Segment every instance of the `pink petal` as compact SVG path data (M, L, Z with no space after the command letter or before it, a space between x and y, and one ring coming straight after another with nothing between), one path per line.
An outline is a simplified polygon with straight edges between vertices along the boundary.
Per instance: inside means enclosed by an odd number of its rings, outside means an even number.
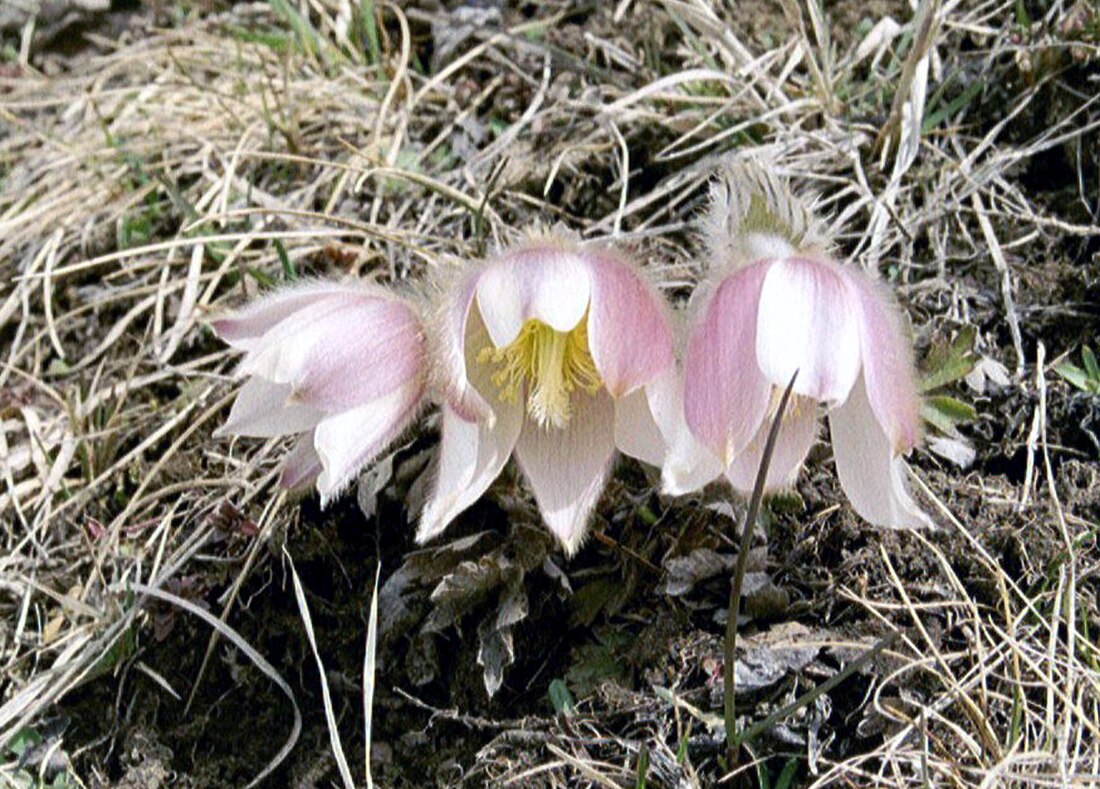
M769 264L765 263L738 269L723 280L711 296L701 300L688 341L684 369L684 409L687 426L698 440L723 462L730 460L752 439L764 416L770 399L772 386L759 369L756 359L758 305L761 289Z
M603 489L614 453L613 404L605 392L601 391L594 395L579 395L574 402L574 413L565 428L541 428L532 420L526 420L515 449L518 461L530 483L544 521L562 544L567 556L575 553L585 536L590 515Z
M625 454L654 466L661 467L663 463L666 449L664 439L652 414L645 389L639 389L614 401L614 433L615 445Z
M347 411L326 418L318 424L314 434L314 446L324 469L316 482L324 505L350 482L353 476L369 463L405 429L415 415L423 393L422 383L414 380L377 399Z
M469 422L492 417L493 409L471 383L468 377L468 368L475 363L481 344L489 344L488 335L477 311L472 309L477 286L480 279L479 271L456 280L449 288L442 315L442 327L437 336L445 379L445 398L457 415Z
M497 416L491 428L486 422L473 423L462 418L448 405L443 406L441 439L438 469L433 487L421 517L416 536L417 543L423 543L441 533L457 515L476 502L498 475L510 456L518 438L523 422L523 406L503 404L496 411Z
M781 425L765 482L765 490L770 491L789 487L793 485L802 466L817 437L818 407L815 401L799 397L794 400L796 408L784 418ZM771 420L765 420L750 444L730 465L726 472L727 477L735 489L743 493L751 492L755 484L765 445L771 426Z
M282 383L292 383L286 369L296 364L300 365L300 359L311 344L310 339L324 333L326 326L338 325L356 308L357 300L346 294L319 300L300 309L285 318L261 336L237 340L235 347L248 351L236 369L236 376L254 375Z
M838 476L844 491L856 512L867 521L878 526L896 528L920 528L932 525L931 521L910 496L906 486L904 461L895 455L890 437L882 429L871 405L862 375L853 388L851 395L843 405L829 412L830 429Z
M421 378L425 366L422 329L419 319L410 307L397 300L370 299L359 302L349 309L341 310L315 323L299 335L286 341L275 380L283 379L292 384L296 401L327 410L349 409L377 398L407 382Z
M839 268L829 261L804 258L788 258L772 262L761 289L756 341L758 363L765 376L776 386L785 387L795 370L800 371L792 392L834 405L846 399L859 372L861 363L858 304Z
M918 443L920 434L920 401L915 378L912 352L899 310L883 287L863 276L854 275L849 278L852 288L859 298L860 310L860 329L863 369L869 402L880 424L886 432L896 453L905 453Z
M215 438L230 435L239 435L253 437L272 437L296 433L312 429L323 417L323 413L316 409L302 405L287 405L292 389L287 385L281 385L259 378L252 378L243 385L235 400L227 421L213 433Z
M569 331L577 325L588 308L590 297L590 280L588 268L578 254L566 247L544 242L515 249L505 253L483 272L477 286L476 299L479 310L494 345L500 349L514 341L526 320L535 319L559 331Z
M321 460L314 447L314 436L311 432L298 439L295 446L283 461L279 482L281 487L291 489L313 483L323 470Z
M231 314L211 321L211 326L222 340L238 348L239 341L259 337L296 312L321 301L362 292L360 288L329 282L314 282L296 287L278 290L251 303L246 307Z
M595 251L584 254L591 271L591 303L588 322L588 334L593 360L611 397L621 397L653 379L673 362L673 348L671 331L663 300L653 290L628 264L606 251Z

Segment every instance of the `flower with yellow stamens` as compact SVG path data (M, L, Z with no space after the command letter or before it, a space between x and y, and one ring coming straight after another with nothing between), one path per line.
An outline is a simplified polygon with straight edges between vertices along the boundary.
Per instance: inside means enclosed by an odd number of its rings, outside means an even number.
M420 542L435 536L487 489L514 451L546 523L570 554L581 544L592 509L601 493L616 449L659 466L665 449L650 409L646 388L673 368L672 337L664 302L628 259L604 247L584 246L556 237L543 237L520 244L458 278L443 290L434 339L445 392L440 459L435 484L421 518L417 537Z

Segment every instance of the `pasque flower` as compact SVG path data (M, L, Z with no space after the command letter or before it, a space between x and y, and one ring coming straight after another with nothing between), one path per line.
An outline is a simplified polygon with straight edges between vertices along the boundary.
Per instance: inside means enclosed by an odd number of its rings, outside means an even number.
M548 236L531 239L442 284L433 338L444 395L441 450L436 481L419 523L418 541L430 540L483 494L513 453L530 484L544 520L570 554L584 538L589 515L603 489L615 449L659 466L665 452L650 411L645 387L673 367L673 344L664 301L626 258L605 247L580 245L563 238Z
M684 357L682 391L672 391L668 399L682 398L682 414L688 435L673 436L664 471L665 485L670 492L685 492L723 473L737 490L751 491L779 393L798 370L766 482L772 490L792 484L815 440L821 407L827 412L838 477L854 509L867 520L881 526L916 527L928 521L906 490L903 456L919 438L919 404L910 349L897 307L881 284L853 266L838 263L828 254L822 233L807 205L790 193L787 185L759 166L733 165L716 181L703 225L708 242L708 275L693 300Z
M236 372L247 379L234 402L229 418L217 433L261 437L303 434L285 461L280 482L289 488L315 481L323 500L331 499L407 427L417 412L425 390L426 370L423 331L418 314L407 301L376 285L315 282L272 293L234 314L212 321L213 330L228 344L246 353Z

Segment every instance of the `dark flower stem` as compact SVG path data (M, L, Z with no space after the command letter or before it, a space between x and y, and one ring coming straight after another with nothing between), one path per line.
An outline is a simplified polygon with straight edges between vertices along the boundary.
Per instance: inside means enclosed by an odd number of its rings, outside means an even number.
M737 628L737 621L747 560L750 551L753 529L759 512L771 459L782 421L798 371L796 370L784 391L769 431L742 528L737 560L731 584L724 648L723 684L724 698L724 714L727 748L727 771L736 768L740 741L736 734L735 697L735 671Z

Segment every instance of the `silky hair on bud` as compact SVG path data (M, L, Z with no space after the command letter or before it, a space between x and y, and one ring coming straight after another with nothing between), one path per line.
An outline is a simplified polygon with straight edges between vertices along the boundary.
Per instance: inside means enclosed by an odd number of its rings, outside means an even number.
M746 158L732 158L719 167L710 185L709 204L699 222L699 229L710 266L726 270L743 266L763 257L784 257L796 250L812 250L825 252L829 244L825 231L813 211L813 200L794 193L786 179L777 175L769 162Z

